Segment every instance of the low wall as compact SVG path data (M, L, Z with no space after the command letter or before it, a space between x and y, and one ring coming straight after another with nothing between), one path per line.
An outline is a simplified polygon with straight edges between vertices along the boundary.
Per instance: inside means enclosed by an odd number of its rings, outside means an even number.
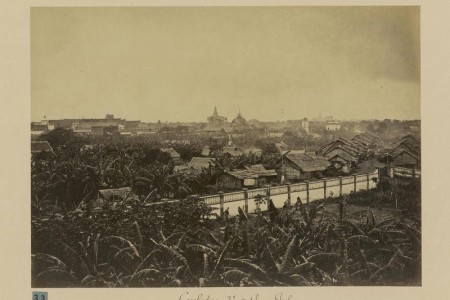
M398 177L413 178L413 179L422 177L421 176L421 170L419 169L412 169L401 167L392 167L389 172L390 176L393 177Z
M358 191L371 189L375 188L379 177L378 170L372 173L362 174L336 178L329 178L313 181L286 185L282 185L268 188L262 188L249 190L245 189L241 191L229 193L220 193L216 195L205 196L200 198L204 200L206 204L218 209L217 213L223 216L223 212L228 209L229 215L234 216L238 215L238 207L249 213L255 212L256 206L255 200L258 195L270 197L277 208L281 208L285 202L289 202L292 206L299 196L303 203L307 203L318 200L331 197L332 198ZM267 203L263 203L260 207L263 212L267 210Z

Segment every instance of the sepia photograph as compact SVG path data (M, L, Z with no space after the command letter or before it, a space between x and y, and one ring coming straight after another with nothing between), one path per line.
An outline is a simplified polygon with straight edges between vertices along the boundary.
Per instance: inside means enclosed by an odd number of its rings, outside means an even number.
M379 286L422 287L421 56L421 10L419 6L232 6L160 7L30 7L31 122L30 126L31 214L31 288L159 288Z

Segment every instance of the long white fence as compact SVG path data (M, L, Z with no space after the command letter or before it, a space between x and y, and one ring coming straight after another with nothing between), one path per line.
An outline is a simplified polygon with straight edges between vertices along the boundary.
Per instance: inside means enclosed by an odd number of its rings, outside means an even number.
M412 169L401 167L395 166L390 169L390 177L397 177L414 178L412 179L420 178L421 176L421 170L419 169Z
M371 173L361 174L343 177L323 179L315 181L284 185L266 188L261 188L249 190L245 188L241 191L229 193L221 193L214 195L200 197L205 203L218 210L221 216L227 208L230 216L234 216L238 215L238 207L249 213L255 212L256 207L255 200L258 195L269 197L277 208L282 207L286 201L292 204L296 202L297 197L301 198L302 202L307 203L318 200L337 197L359 191L363 190L367 190L375 188L379 178L379 172L377 171ZM259 208L263 211L267 210L268 203L263 203Z

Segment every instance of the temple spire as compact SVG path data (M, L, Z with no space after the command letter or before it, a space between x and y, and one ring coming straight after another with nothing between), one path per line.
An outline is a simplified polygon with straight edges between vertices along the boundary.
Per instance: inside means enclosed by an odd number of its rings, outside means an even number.
M214 108L214 114L212 115L217 116L218 115L216 105Z

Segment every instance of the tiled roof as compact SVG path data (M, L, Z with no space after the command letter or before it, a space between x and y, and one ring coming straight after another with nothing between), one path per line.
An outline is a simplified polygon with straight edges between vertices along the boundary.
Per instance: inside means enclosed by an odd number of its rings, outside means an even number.
M52 152L53 154L53 150L49 143L46 141L32 141L31 144L31 153L33 154L43 152L41 151L48 152Z
M298 166L302 171L307 172L319 171L323 171L330 166L330 163L326 158L312 155L310 154L289 154L285 157L294 164Z
M369 138L362 134L358 135L357 135L352 138L352 141L356 142L360 142L364 144L365 145L369 145L373 143L373 140Z
M48 130L48 126L43 124L33 124L31 130L36 131L46 131Z
M245 166L246 170L247 170L256 174L259 176L277 176L277 172L274 170L266 170L262 164L255 164L257 165L253 165Z
M371 138L375 141L379 138L374 134L369 132L365 132L362 134L370 138Z
M214 158L202 157L193 157L189 163L188 162L188 167L198 170L202 170L204 168L208 168L210 165L214 165L215 164L215 160Z
M167 153L172 157L170 158L180 158L180 154L175 150L172 148L161 148L160 151Z
M411 145L404 142L402 142L402 143L398 145L392 150L390 154L393 156L395 156L399 153L400 153L404 150L405 150L412 153L413 154L418 157L420 157L420 148L414 147Z
M406 141L411 144L417 146L415 147L420 147L421 143L420 139L415 136L411 134L408 134L395 141L394 144L399 144L405 141Z
M333 160L334 157L338 156L343 159L349 162L353 161L356 159L345 151L340 151L339 153L331 155L325 155L325 159L326 158L329 160Z
M352 147L348 147L347 145L339 144L340 143L333 145L327 149L322 152L322 155L325 155L334 150L338 149L343 151L355 157L357 157L359 153L356 149Z
M404 138L406 139L402 139L397 145L402 144L406 144L410 147L412 148L416 148L420 149L420 142L417 141L417 140L410 138Z
M395 153L393 153L392 157L394 158L404 153L406 153L414 158L418 160L420 160L420 153L419 155L410 151L406 150L407 149L403 149Z
M338 138L337 141L341 141L342 142L346 145L351 148L356 148L354 149L358 151L358 145L357 145L353 142L343 138Z
M408 150L406 151L410 152L417 157L420 158L421 149L420 144L420 140L419 140L415 137L411 135L406 135L408 136L405 136L399 140L397 142L393 148L392 152L391 150L391 156L395 156L403 150Z
M245 179L254 178L258 178L258 175L254 173L247 170L235 170L233 171L229 171L226 173L234 177L242 180Z

